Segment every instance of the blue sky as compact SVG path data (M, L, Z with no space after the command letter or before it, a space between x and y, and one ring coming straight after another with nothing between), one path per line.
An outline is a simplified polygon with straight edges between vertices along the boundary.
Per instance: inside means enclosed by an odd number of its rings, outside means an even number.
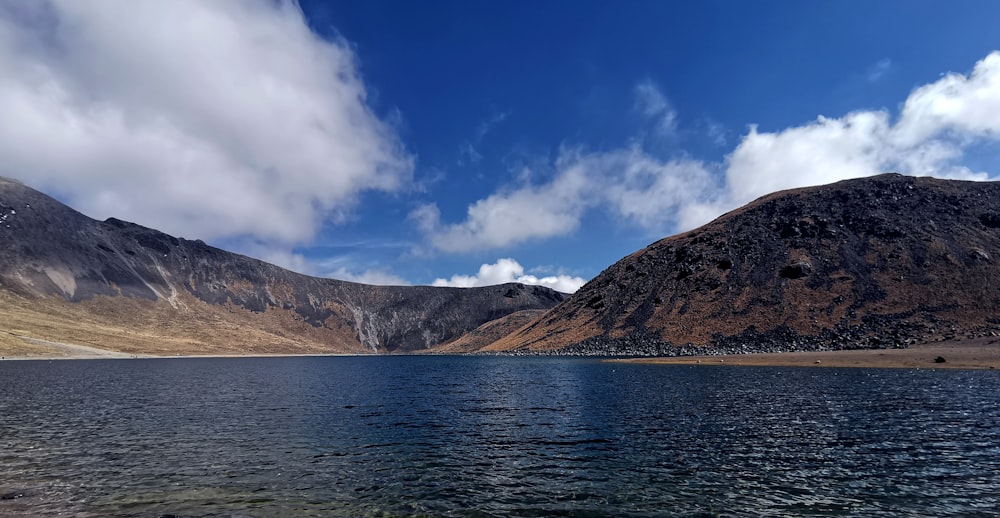
M1000 4L991 1L687 2L322 2L153 2L48 0L30 3L0 0L0 160L0 172L57 196L93 218L115 216L281 264L304 273L377 283L473 285L518 280L571 291L618 259L660 238L694 227L768 192L888 171L980 180L1000 177L1000 34L995 30Z

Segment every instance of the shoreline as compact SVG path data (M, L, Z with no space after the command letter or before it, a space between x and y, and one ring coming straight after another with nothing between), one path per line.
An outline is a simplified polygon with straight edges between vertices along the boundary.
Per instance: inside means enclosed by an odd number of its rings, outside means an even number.
M0 362L5 361L19 362L24 361L68 361L91 360L132 360L155 359L209 359L216 358L220 359L253 358L316 357L362 357L391 356L376 354L329 353L258 353L236 354L187 354L165 355L117 353L113 355L87 355L83 354L77 355L49 356L24 356L0 355Z
M991 370L1000 369L1000 338L995 337L969 338L912 345L904 349L870 349L746 354L742 355L713 355L617 359L608 361L623 363L671 365L728 366L808 367L815 368L871 368ZM937 362L938 357L945 361Z
M713 355L629 358L605 358L607 362L658 365L806 367L819 368L876 368L985 370L1000 369L1000 337L981 337L911 345L904 349L873 349L745 354L741 355ZM24 346L9 350L0 346L0 361L120 359L158 359L311 357L374 356L380 355L363 353L229 352L193 354L189 351L170 354L133 353L47 340L11 334L7 338L16 337ZM945 362L935 362L936 358L942 358Z

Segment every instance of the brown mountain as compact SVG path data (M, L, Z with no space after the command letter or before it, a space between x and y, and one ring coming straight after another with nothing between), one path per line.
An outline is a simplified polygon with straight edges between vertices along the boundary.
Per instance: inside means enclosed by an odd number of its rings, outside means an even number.
M488 322L474 329L451 341L436 347L429 351L437 354L465 354L478 352L496 341L501 339L533 321L546 312L545 310L522 310Z
M889 174L817 187L785 191L766 196L692 231L664 239L617 262L560 305L522 329L490 345L486 350L559 350L563 352L611 354L671 354L701 352L742 352L904 346L909 342L991 333L1000 330L1000 183L951 181Z
M55 200L16 181L0 178L0 336L0 347L11 342L12 335L116 349L129 352L172 353L412 352L455 340L476 327L514 312L551 308L565 296L548 288L513 284L468 289L419 286L375 286L304 276L254 259L113 218L102 222L86 217Z

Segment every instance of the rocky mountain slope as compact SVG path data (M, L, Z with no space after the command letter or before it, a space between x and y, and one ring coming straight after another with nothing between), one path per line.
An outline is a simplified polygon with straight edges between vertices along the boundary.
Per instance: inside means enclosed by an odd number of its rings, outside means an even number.
M518 311L551 308L565 297L549 288L512 284L468 289L415 286L373 286L297 274L254 259L116 219L95 221L16 181L0 178L0 316L0 325L18 329L0 329L9 333L47 333L50 338L95 343L113 340L121 350L149 350L155 343L170 342L163 350L182 353L219 352L403 352L422 350L453 340L483 324ZM122 334L136 334L131 341Z
M890 174L771 194L725 215L698 229L662 240L617 262L563 303L524 328L488 346L486 350L559 350L563 352L618 354L670 354L700 352L737 352L904 346L911 342L1000 332L1000 185L996 182L961 182Z
M477 352L532 322L546 312L545 310L525 310L516 312L486 323L474 329L451 341L434 348L428 351L437 354L464 354Z

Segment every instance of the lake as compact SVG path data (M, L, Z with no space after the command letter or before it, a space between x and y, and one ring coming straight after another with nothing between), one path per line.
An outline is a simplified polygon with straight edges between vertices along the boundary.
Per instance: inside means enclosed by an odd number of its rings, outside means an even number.
M2 516L688 516L833 515L856 516L986 516L1000 511L1000 372L689 366L611 364L589 359L545 358L384 356L354 357L28 361L0 361L0 506Z

